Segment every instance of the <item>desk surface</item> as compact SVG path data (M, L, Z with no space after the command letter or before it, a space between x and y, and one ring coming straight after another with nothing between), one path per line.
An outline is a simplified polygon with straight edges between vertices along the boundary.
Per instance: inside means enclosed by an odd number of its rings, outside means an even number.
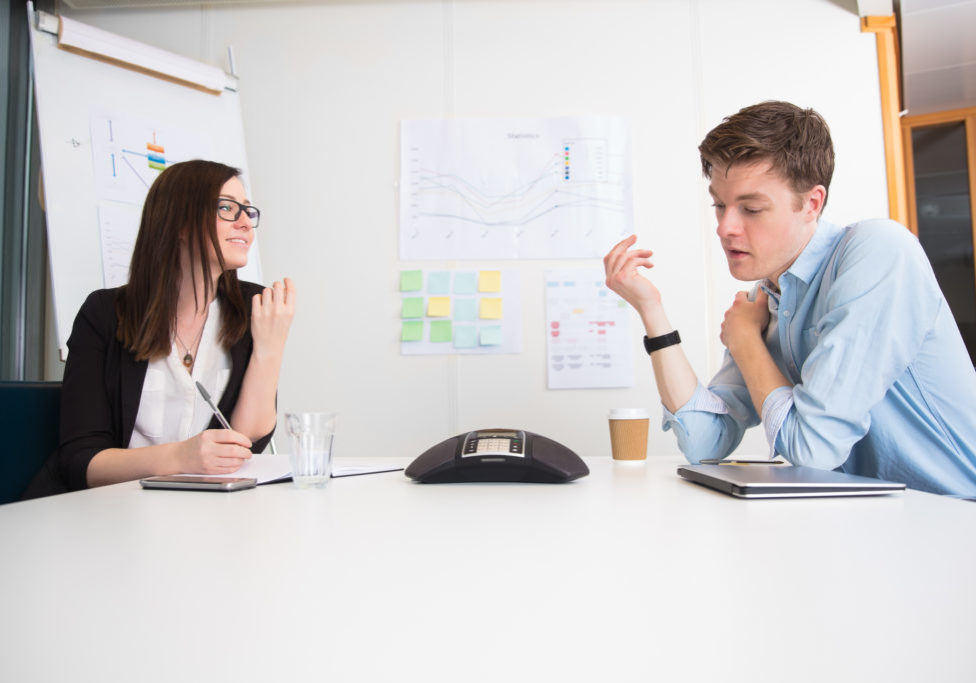
M972 681L976 606L976 504L911 491L881 498L768 500L737 500L677 478L675 458L656 458L637 465L590 458L591 475L568 485L500 484L418 485L397 472L332 480L325 490L300 490L287 483L234 493L146 491L131 483L0 507L0 681L256 680L411 681L886 680Z

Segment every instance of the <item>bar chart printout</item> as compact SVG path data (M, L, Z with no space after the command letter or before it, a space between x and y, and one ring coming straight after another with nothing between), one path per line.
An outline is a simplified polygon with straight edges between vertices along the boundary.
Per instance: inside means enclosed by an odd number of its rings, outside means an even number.
M92 158L101 242L103 280L106 287L115 287L127 283L129 263L138 231L143 205L149 188L161 172L174 163L191 159L214 159L213 144L197 131L157 125L117 112L111 115L96 115L90 120ZM259 255L255 243L249 252L248 264L238 272L242 280L260 281Z
M633 232L632 196L628 129L623 119L615 117L525 119L462 119L402 121L401 126L400 259L581 258L602 257L616 242Z
M605 286L604 270L546 270L546 330L549 389L629 387L633 385L634 374L632 353L631 316L627 304Z

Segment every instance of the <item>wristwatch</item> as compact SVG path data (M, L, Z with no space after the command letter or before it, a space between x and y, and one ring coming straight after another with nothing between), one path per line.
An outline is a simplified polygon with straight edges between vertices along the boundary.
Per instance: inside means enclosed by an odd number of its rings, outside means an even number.
M643 343L646 351L649 355L655 351L680 343L681 339L677 329L671 332L660 336L649 338L645 335L643 339Z

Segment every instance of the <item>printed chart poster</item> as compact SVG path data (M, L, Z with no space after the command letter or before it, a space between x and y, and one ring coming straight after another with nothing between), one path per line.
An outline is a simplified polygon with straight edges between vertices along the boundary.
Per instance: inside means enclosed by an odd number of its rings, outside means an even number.
M548 369L548 387L552 389L629 387L633 385L633 366L631 338L630 311L626 303L605 286L605 274L603 270L546 270L546 326Z
M127 283L128 270L146 194L158 175L168 166L181 161L213 158L213 145L197 132L156 126L118 114L109 116L93 116L91 121L92 159L98 203L98 215L102 245L103 280L106 287L114 287ZM238 272L240 279L261 282L260 267L256 239L249 253L248 264Z
M401 354L406 355L437 354L492 354L521 352L521 302L518 272L507 270L402 270L398 278L401 298L400 327Z
M617 117L520 119L465 119L401 121L400 259L589 258L603 256L611 246L633 232L633 222L629 136L625 121Z

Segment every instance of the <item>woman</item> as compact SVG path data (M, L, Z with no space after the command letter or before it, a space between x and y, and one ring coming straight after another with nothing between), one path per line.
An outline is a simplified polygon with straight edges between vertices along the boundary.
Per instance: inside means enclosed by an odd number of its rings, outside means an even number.
M215 162L196 160L172 165L160 174L147 194L126 286L92 292L78 313L68 343L69 352L63 379L60 458L61 473L69 491L156 475L180 473L231 474L268 443L276 423L276 391L284 348L295 305L295 290L289 278L268 288L238 280L236 270L245 265L261 213L249 203L237 169ZM222 429L195 387L197 380L206 388L233 429Z

